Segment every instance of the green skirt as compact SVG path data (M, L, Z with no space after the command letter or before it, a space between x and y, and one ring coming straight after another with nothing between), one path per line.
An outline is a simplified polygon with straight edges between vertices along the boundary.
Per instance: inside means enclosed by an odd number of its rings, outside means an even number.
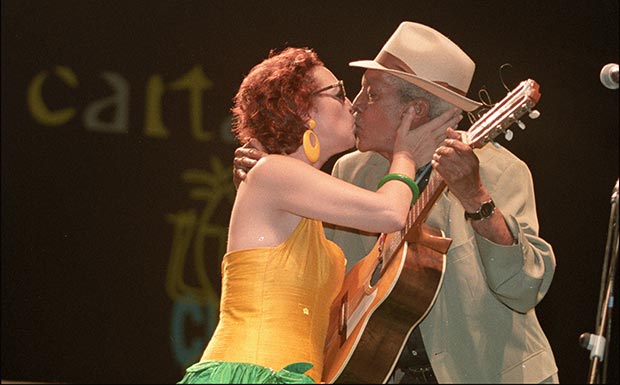
M258 365L247 363L226 362L218 361L208 360L194 364L186 369L186 373L182 380L177 383L182 384L252 384L302 384L315 383L312 378L304 374L308 370L313 366L313 364L301 362L291 364L277 372L269 368Z

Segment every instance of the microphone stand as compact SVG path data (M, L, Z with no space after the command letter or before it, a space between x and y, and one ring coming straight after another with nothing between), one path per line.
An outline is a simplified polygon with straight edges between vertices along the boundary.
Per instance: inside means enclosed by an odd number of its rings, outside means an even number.
M611 324L612 318L609 313L612 311L614 299L614 282L617 264L619 240L618 235L618 200L619 188L617 180L611 196L611 210L608 229L608 236L605 251L604 262L602 274L596 323L596 334L584 333L580 336L580 342L583 347L591 351L590 356L591 361L588 378L588 384L600 383L596 379L600 379L599 370L599 365L608 354L607 344L611 338ZM607 361L605 361L602 382L606 384L606 375Z

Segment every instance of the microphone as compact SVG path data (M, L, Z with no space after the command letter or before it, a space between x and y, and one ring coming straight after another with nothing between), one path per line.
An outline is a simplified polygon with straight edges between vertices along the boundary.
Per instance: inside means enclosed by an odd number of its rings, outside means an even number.
M600 72L600 80L603 85L609 89L619 89L619 65L614 63L609 63L602 68Z

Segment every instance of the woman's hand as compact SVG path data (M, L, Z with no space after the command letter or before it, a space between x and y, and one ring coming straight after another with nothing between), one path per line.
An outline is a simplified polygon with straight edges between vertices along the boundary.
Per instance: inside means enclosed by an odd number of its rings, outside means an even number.
M446 130L450 127L455 127L462 118L462 116L456 108L448 110L437 117L416 127L411 128L411 124L413 119L413 107L409 107L404 114L397 132L394 148L394 154L401 152L407 153L410 158L414 160L416 167L420 167L429 162L430 162L435 151L443 142L446 137Z

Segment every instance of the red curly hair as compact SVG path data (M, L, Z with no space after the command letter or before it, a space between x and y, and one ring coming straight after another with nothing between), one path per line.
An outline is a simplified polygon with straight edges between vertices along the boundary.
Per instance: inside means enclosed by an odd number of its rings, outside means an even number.
M293 153L301 144L306 122L312 99L312 93L316 89L314 78L308 74L313 68L324 65L313 49L289 47L278 53L271 49L267 59L253 67L242 82L234 99L232 131L242 145L252 138L258 139L269 153Z

